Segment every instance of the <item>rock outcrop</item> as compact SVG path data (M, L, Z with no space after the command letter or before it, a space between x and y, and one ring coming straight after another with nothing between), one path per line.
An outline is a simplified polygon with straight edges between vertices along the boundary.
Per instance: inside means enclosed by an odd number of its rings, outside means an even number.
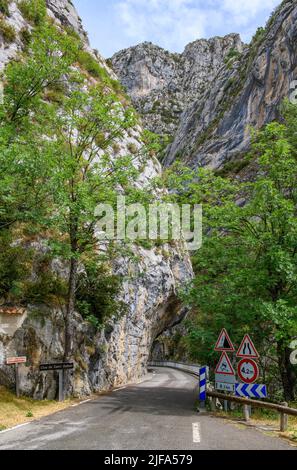
M156 133L174 135L176 131L183 112L195 101L202 99L206 91L210 89L218 72L224 65L227 60L228 54L242 52L244 46L238 34L231 34L222 38L216 37L209 40L198 40L188 45L182 54L171 53L159 47L147 42L121 51L113 56L110 61L114 70L125 87L134 105L141 115L145 127Z
M127 313L119 320L110 319L103 329L99 333L78 314L74 317L73 359L75 367L72 377L70 392L78 397L97 391L107 390L112 387L139 380L146 372L147 363L153 342L158 335L176 322L180 321L187 312L182 308L177 299L177 290L184 281L191 278L192 270L188 255L179 248L165 246L161 249L149 250L139 248L137 253L139 260L134 261L127 257L118 259L114 267L116 273L124 278L121 297L128 307ZM15 377L13 368L5 365L5 358L16 355L25 355L29 359L26 366L20 366L21 384L21 392L38 399L55 397L57 392L57 378L54 372L39 373L39 365L43 362L59 362L63 359L64 324L62 311L41 306L28 306L25 312L8 312L0 308L0 383L13 387Z
M206 165L216 168L222 167L225 163L237 158L249 148L251 127L258 129L267 123L278 117L279 107L283 99L290 95L290 84L297 78L297 1L293 0L283 2L280 8L274 14L265 30L260 30L249 47L244 52L241 58L235 61L232 68L223 69L218 75L213 86L205 96L203 102L196 100L181 118L179 128L167 155L167 164L171 163L179 153L192 165Z
M123 280L120 296L127 306L127 313L119 319L111 318L99 333L77 313L74 320L73 359L75 367L72 377L70 391L76 395L83 395L140 379L145 372L151 347L156 336L183 317L186 313L179 303L177 297L177 289L192 276L192 269L188 254L182 242L145 249L139 246L133 246L134 257L124 256L113 261L113 269ZM40 362L62 361L63 357L64 325L62 310L41 306L30 305L24 310L0 308L0 382L12 387L15 380L13 368L5 365L6 357L17 355L27 355L28 364L20 366L21 378L21 391L36 398L55 398L57 391L57 377L51 372L46 374L38 372ZM91 50L80 20L70 0L47 0L48 14L62 27L71 26L81 38L86 50ZM16 29L16 39L8 44L0 36L0 64L3 70L6 63L17 55L23 45L20 36L21 28L32 28L21 13L16 2L9 2L10 16L5 20ZM142 173L137 184L142 187L161 172L161 166L153 156L144 163L135 160L135 165L142 168ZM129 146L139 147L141 128L137 126L117 144L117 155L127 155ZM93 55L109 71L108 67L100 55L92 51ZM116 77L110 70L111 77Z
M238 35L230 35L223 38L215 38L208 41L197 41L187 47L181 56L167 53L161 49L150 45L140 45L118 53L112 59L112 63L141 115L146 126L157 133L169 132L173 137L173 141L168 149L165 164L169 165L179 157L192 166L206 165L215 168L222 168L226 163L238 158L248 150L250 142L250 127L259 128L277 117L280 103L290 94L290 86L297 78L297 0L284 0L272 15L265 29L259 29L250 45L246 46L242 44ZM170 89L172 85L174 100L170 101ZM163 119L164 111L169 121Z

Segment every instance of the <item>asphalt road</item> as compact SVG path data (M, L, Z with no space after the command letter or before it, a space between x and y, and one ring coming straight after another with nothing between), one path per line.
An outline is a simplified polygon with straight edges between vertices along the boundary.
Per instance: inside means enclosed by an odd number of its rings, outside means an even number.
M194 407L195 397L197 393L196 379L179 371L168 369L155 369L155 373L150 373L142 383L115 391L83 404L68 409L18 428L0 433L0 450L8 449L45 450L63 449L70 450L94 450L98 449L109 450L249 450L287 450L294 449L288 442L277 437L272 437L257 430L229 423L225 420L212 417L206 413L197 413Z

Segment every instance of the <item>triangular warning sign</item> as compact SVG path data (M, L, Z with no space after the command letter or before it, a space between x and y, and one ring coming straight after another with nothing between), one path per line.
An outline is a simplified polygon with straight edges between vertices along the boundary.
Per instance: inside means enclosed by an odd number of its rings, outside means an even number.
M235 375L235 372L233 367L230 361L228 356L227 356L226 352L223 352L219 361L216 368L215 372L216 374L231 375Z
M223 328L220 334L214 349L216 351L226 351L233 352L236 350L235 349L225 328Z
M256 359L260 357L249 335L247 334L246 334L243 339L238 351L236 355L237 357L248 358L252 358Z

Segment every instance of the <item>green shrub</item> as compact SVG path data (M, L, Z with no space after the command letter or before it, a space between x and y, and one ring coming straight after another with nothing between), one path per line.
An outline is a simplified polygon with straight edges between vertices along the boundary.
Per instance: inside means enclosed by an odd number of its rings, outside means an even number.
M225 58L225 63L227 63L231 60L236 60L240 58L241 57L241 53L235 48L231 48L228 52Z
M30 303L35 304L39 304L56 305L61 303L60 301L66 298L66 283L54 273L50 270L51 264L51 256L37 254L32 250L20 245L14 245L12 237L9 231L2 231L0 238L0 298L3 304L13 304L26 305ZM35 275L32 279L32 271Z
M81 43L81 39L79 35L74 29L72 26L66 26L65 25L64 30L67 34L75 39L80 45Z
M25 19L37 26L41 24L45 18L46 16L46 4L44 0L21 0L18 5L19 8Z
M20 246L16 246L12 245L12 239L9 231L2 231L0 238L0 298L3 303L21 303L23 298L24 290L24 281L29 277L31 272L32 254L29 250L25 250Z
M44 96L45 100L46 100L53 103L61 104L63 103L65 99L65 95L59 91L58 90L54 90L48 89L47 91L46 89Z
M105 83L108 86L116 93L119 94L124 92L123 88L119 81L111 78L110 77L107 72L90 53L84 50L80 50L78 54L78 61L82 68L86 70L89 74Z
M121 281L120 277L109 273L107 267L93 260L85 264L85 273L80 274L78 286L76 306L81 315L94 326L98 326L103 325L106 320L111 317L120 315L125 313L126 307L123 302L118 301L117 297L121 286Z
M138 152L138 148L136 144L134 143L129 143L127 147L129 152L133 155L136 155Z
M87 51L81 50L78 54L78 61L83 68L91 75L96 78L104 79L109 78L106 71L101 67L93 56L89 53Z
M110 85L112 86L113 90L117 93L124 93L124 89L121 83L117 80L109 78Z
M263 40L265 38L266 32L266 28L260 27L259 27L253 37L251 41L251 45L253 48L253 46L257 47Z
M2 17L0 20L0 33L2 34L4 41L8 43L13 42L16 38L16 32L13 26L9 25Z
M216 175L218 176L225 177L230 175L231 174L237 174L240 172L250 164L250 158L245 156L245 157L239 155L237 159L226 163L222 168L216 171Z
M27 47L29 44L31 40L31 34L27 27L26 29L25 27L23 28L22 28L20 32L20 36L25 47Z
M45 255L38 255L34 262L34 279L26 280L24 284L23 302L27 304L45 304L50 306L59 305L65 301L67 294L67 281L61 278L51 270L51 263L52 259L49 253Z
M11 0L0 0L0 11L3 15L8 16L10 16L9 7L9 3L10 5Z
M106 59L106 63L109 68L113 70L113 64L111 59L109 58L110 59Z
M120 152L121 148L121 147L118 143L114 143L112 147L113 150L115 154L118 154Z

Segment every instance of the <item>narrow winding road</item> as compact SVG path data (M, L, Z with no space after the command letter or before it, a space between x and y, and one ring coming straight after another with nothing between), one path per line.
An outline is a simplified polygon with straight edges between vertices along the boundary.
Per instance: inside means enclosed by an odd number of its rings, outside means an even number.
M225 420L215 418L207 414L197 413L194 408L194 403L197 392L197 379L182 372L169 369L154 369L142 383L115 391L83 404L68 409L18 428L0 433L0 450L9 449L44 450L65 449L94 450L98 449L109 450L226 450L289 450L294 448L285 440L267 435L257 430L229 423Z

